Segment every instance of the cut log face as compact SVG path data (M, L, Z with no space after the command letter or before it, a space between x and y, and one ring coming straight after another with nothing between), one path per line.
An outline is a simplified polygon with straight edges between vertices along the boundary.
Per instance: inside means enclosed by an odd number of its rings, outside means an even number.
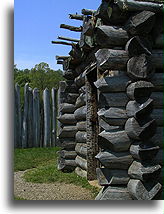
M86 36L92 36L94 31L94 23L93 19L89 19L83 26L83 34Z
M59 116L58 119L62 124L75 124L77 122L75 118L74 114L66 114Z
M142 35L147 34L152 30L155 20L155 13L150 11L143 11L131 17L127 24L126 23L126 28L128 32L132 35Z
M70 172L74 171L75 167L76 167L76 163L75 160L68 160L61 158L59 158L58 161L58 170L60 170L64 172Z
M76 125L76 126L79 132L80 131L86 131L86 121L80 121L82 122L78 122Z
M81 156L85 158L86 158L87 154L87 144L81 143L77 143L75 149L76 153Z
M75 151L71 151L61 150L57 152L59 154L61 158L68 159L75 159L75 158L77 155Z
M142 55L132 57L128 62L127 65L127 72L128 76L135 80L146 79L151 78L152 76L155 72L155 66L153 64L152 57L145 54L140 54Z
M115 27L104 25L103 25L96 28L95 36L96 42L101 48L108 48L117 46L121 46L125 45L129 38L127 32L120 27Z
M76 156L75 161L77 165L78 166L83 169L86 170L87 170L87 160L79 156Z
M98 153L99 154L95 156L96 160L97 158L103 166L110 169L128 169L131 164L133 160L133 159L129 152L115 152L108 150L106 150L106 151Z
M74 112L76 108L75 105L67 103L64 103L60 104L60 112L64 114L65 113L73 113Z
M159 146L155 146L151 145L153 143L149 142L145 144L147 144L150 146L148 146L144 144L144 147L143 147L141 142L141 145L131 145L130 150L130 152L134 159L141 160L139 161L144 161L148 162L154 159L156 156L159 150Z
M104 120L110 125L115 126L120 126L124 125L126 121L128 118L126 112L126 110L121 108L116 108L112 107L107 110L103 109L102 109L98 112L98 116Z
M130 138L137 140L140 140L145 141L152 137L155 134L156 130L156 124L155 120L149 119L144 121L144 124L139 124L137 120L133 117L128 119L125 125L125 130Z
M134 118L141 120L139 119L143 119L143 118L148 116L152 113L153 109L153 100L149 98L145 103L141 104L134 100L135 101L129 101L126 107L126 110L128 117L136 117Z
M59 132L59 138L74 138L76 134L77 130L76 126L64 126Z
M78 176L82 177L87 178L87 174L86 170L81 169L80 167L77 167L75 168L75 172Z
M83 131L82 133L82 131L78 131L76 134L76 138L75 136L76 140L76 142L82 143L86 143L87 137L87 133Z
M127 170L114 170L113 168L113 170L105 168L97 168L96 170L98 182L100 183L98 184L102 186L115 185L126 185L128 183L129 179L130 179L128 175Z
M126 64L128 60L128 55L126 51L120 50L107 49L103 48L105 49L99 49L95 54L96 59L97 61L97 65L100 70L112 69L117 70L122 70L126 69Z
M110 186L106 188L105 189L105 190L101 192L101 196L100 194L98 198L95 199L98 200L132 200L132 199L127 189L128 188L122 187L114 187Z
M125 49L128 53L129 57L132 57L137 56L141 54L144 54L151 55L152 51L151 44L149 40L144 37L135 36L131 38L127 43Z
M86 95L84 94L80 94L80 95L77 99L75 104L76 108L80 108L82 106L86 105Z
M98 137L99 140L98 143L100 147L106 149L110 149L117 152L124 151L128 151L129 148L131 144L131 140L130 139L125 131L112 131L108 132L104 131L100 133Z
M128 171L129 176L134 179L138 179L145 182L151 180L156 180L159 176L161 170L161 166L160 165L144 164L144 165L141 163L137 161L134 161L129 168Z
M154 184L154 183L149 184L151 183L144 184L139 180L134 179L130 179L129 183L128 184L128 190L131 195L133 199L138 200L153 200L157 194L161 191L162 185L159 183Z
M86 106L83 106L81 107L74 112L75 117L77 121L86 120L86 114L87 110Z
M108 131L116 130L116 131L120 130L120 126L111 126L103 120L104 119L99 118L99 125L103 130Z
M143 101L146 101L150 96L152 92L154 87L152 83L151 82L143 81L138 81L133 83L132 83L128 86L126 91L129 98L133 100L135 100L140 103L143 103Z

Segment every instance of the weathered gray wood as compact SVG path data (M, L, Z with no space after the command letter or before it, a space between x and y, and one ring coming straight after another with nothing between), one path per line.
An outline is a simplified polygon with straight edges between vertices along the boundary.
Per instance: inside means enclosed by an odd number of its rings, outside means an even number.
M61 103L63 104L60 104L60 110L62 114L67 113L74 113L74 112L76 108L74 104L65 103Z
M116 130L116 131L120 130L120 126L111 126L103 120L104 119L99 118L99 125L103 130L107 131Z
M83 106L81 107L74 112L75 117L77 121L86 120L86 113L87 109L86 106Z
M129 173L130 178L137 179L138 179L145 182L151 180L156 180L159 176L161 170L161 166L160 165L150 164L144 164L144 166L141 162L137 161L133 161L133 162L129 168L128 171L128 175Z
M71 31L80 32L82 31L82 27L77 27L64 24L62 24L61 23L60 28L67 29Z
M124 125L126 121L128 118L126 112L126 110L122 108L121 108L112 107L107 110L106 111L103 107L102 109L97 112L99 113L97 113L99 117L106 121L109 125L114 126L119 126Z
M155 12L162 12L163 10L163 4L154 3L150 2L143 1L127 0L126 2L123 0L115 0L116 4L118 5L121 10L136 11L141 11L145 10Z
M155 135L151 138L151 140L155 145L161 147L159 148L163 148L164 145L163 140L163 127L157 127Z
M98 143L101 148L105 149L109 149L116 152L127 151L128 151L129 148L131 144L131 140L130 139L125 131L112 131L108 132L104 131L100 133L98 137L99 139Z
M75 158L77 155L75 151L71 151L61 150L57 152L58 156L59 154L61 158L68 159L75 159Z
M46 88L43 92L43 97L44 113L44 142L43 146L46 147L50 147L51 145L51 133L50 128L51 124L50 107L50 91Z
M128 21L126 25L126 30L132 35L142 35L147 34L152 30L155 20L155 13L150 11L145 11L145 10L141 12L136 14L137 15L132 16Z
M93 14L97 11L96 10L86 9L82 9L81 13L84 15L95 15Z
M113 169L113 170L105 168L97 168L96 171L97 177L99 184L99 185L103 186L114 185L126 185L128 183L129 179L130 179L128 175L127 170L118 170Z
M111 26L103 25L96 28L95 36L96 42L101 48L108 48L117 46L121 46L125 45L129 38L127 32L120 27Z
M76 125L76 126L79 132L80 131L86 131L86 121L80 121L82 122L78 122Z
M105 150L107 151L100 152L97 154L95 158L98 159L103 166L110 169L128 169L131 164L133 160L133 159L129 152L114 152L109 150Z
M126 91L129 98L133 100L135 100L140 103L143 103L143 101L150 97L150 96L152 92L154 87L152 83L151 82L143 81L138 81L133 83L132 83L128 86Z
M74 80L74 79L76 76L75 72L72 70L67 70L63 72L63 77L68 80Z
M57 128L57 123L56 119L57 115L56 100L57 96L57 92L55 88L52 88L51 91L52 108L52 140L51 142L52 146L56 146L56 136L57 138L56 134L57 136L56 132Z
M57 118L62 124L76 124L76 120L74 114L64 114L62 115Z
M104 24L108 24L110 23L110 19L112 15L112 11L113 13L112 8L110 2L111 1L102 1L101 5L99 7L94 15L97 17L95 18L98 18L102 20Z
M75 161L77 165L78 166L83 169L86 170L87 170L87 160L77 155L75 159Z
M93 36L94 31L95 21L89 17L89 20L87 16L87 21L85 22L86 19L84 19L83 32L84 35L87 36Z
M104 70L109 69L119 70L126 69L126 64L128 60L128 56L127 52L123 50L119 50L107 49L103 48L105 49L99 49L95 54L96 59L97 61L97 65L100 70Z
M69 17L70 19L83 20L83 15L75 14L69 14Z
M164 77L163 73L156 73L153 75L153 79L152 77L151 81L154 86L154 91L159 91L163 92L163 87Z
M163 109L154 109L151 115L152 118L156 120L157 126L163 126L164 125L163 118Z
M146 79L151 78L153 75L155 71L155 67L153 63L152 57L145 54L142 54L138 56L131 57L127 64L127 73L129 76L130 77L135 80Z
M75 147L75 150L77 154L85 158L86 160L87 154L87 144L81 143L77 143Z
M24 106L23 115L23 119L22 134L22 148L27 148L28 143L27 139L28 140L27 136L28 134L28 124L27 126L28 122L27 124L28 110L28 104L29 90L28 91L29 86L27 82L24 87Z
M154 45L155 48L159 48L163 49L163 41L164 35L162 33L158 35L155 40Z
M79 39L70 38L68 37L58 36L58 39L69 41L74 42L79 42Z
M80 88L85 84L85 78L86 72L81 73L78 77L76 77L74 81L75 81L75 83L79 89Z
M64 101L65 102L72 104L75 104L76 100L79 95L76 93L68 93L65 98Z
M34 147L38 147L42 146L40 144L40 118L41 120L40 115L40 105L39 94L39 90L36 88L34 88L33 93L33 145Z
M69 58L71 56L60 56L56 55L56 60L64 60Z
M134 200L153 200L154 197L161 191L162 185L160 183L150 184L151 183L144 185L146 184L144 184L139 180L134 179L130 179L130 180L127 187L130 194Z
M151 44L149 40L147 38L139 36L135 36L131 38L127 43L125 47L125 49L128 53L129 57L133 57L138 55L143 54L151 55L152 51Z
M159 149L159 147L157 146L155 146L150 143L149 143L148 147L147 145L131 145L130 150L130 152L134 159L140 160L141 161L145 161L149 162L154 159Z
M74 84L74 80L66 80L68 81L64 81L63 85L65 82L65 85L63 87L63 91L61 92L70 93L77 93L77 87L75 83Z
M153 99L154 104L154 108L163 108L163 92L154 92L152 93L150 98Z
M129 101L126 107L126 111L128 116L131 117L135 117L137 119L143 119L145 117L150 115L153 110L153 100L149 98L147 101L141 104L136 101L137 100L131 101Z
M76 126L65 126L59 130L59 138L74 138L76 134L77 130Z
M76 167L76 163L75 160L68 160L61 158L59 158L58 161L58 165L57 166L58 170L60 170L64 172L70 172L74 171L75 167Z
M99 98L99 105L101 108L118 107L125 107L128 101L128 98L126 94L124 93L100 93Z
M113 201L118 200L132 200L132 199L126 187L114 187L110 186L106 188L104 189L106 190L102 191L102 192L99 196L99 197L94 200L115 200Z
M159 164L162 166L164 165L164 160L163 153L164 155L163 149L160 149L157 154L154 160L154 163Z
M87 137L87 133L83 131L79 131L76 133L76 137L74 138L76 138L76 142L79 143L86 143Z
M77 99L75 104L76 108L79 108L86 105L86 94L80 94L80 95Z
M150 119L144 121L144 124L139 124L137 120L133 117L128 119L125 125L125 130L130 138L137 140L147 140L153 136L155 134L156 130L156 124L155 120L150 118Z
M164 59L163 49L159 49L161 50L153 50L152 53L152 59L153 65L154 65L156 69L161 69L162 71L163 67L163 57Z
M62 41L51 41L52 44L58 44L63 45L72 46L73 43L66 42Z
M75 168L75 172L78 176L82 177L87 178L87 171L80 168L81 167L77 167Z
M62 140L61 138L61 148L68 151L74 151L76 144L75 140L73 137L72 139L70 138L66 139L64 139Z

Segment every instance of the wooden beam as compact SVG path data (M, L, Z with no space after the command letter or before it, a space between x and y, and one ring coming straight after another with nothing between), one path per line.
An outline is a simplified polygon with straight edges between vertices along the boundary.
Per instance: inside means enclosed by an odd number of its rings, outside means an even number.
M71 31L80 32L82 32L82 28L83 30L82 26L78 27L68 25L64 24L62 24L61 23L60 28L67 29Z
M73 43L71 43L60 41L51 41L52 44L58 44L65 45L72 46Z
M75 42L79 42L81 40L77 39L67 37L59 36L58 35L58 39L69 41Z
M71 56L60 56L56 55L56 60L64 60L69 58Z
M70 19L83 20L83 15L75 14L69 14L69 17Z
M81 13L84 15L94 15L96 12L96 10L86 9L82 9Z

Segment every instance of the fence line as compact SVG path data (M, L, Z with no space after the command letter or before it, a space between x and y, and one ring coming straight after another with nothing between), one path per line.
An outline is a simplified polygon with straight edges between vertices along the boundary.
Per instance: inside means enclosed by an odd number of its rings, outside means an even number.
M46 88L43 92L41 100L40 95L38 88L33 88L35 89L30 88L28 83L25 84L24 89L24 102L21 106L20 87L16 82L14 89L14 97L15 101L14 110L14 148L21 148L44 147L51 147L56 146L56 118L57 112L56 114L57 108L56 109L57 95L56 97L57 90L53 87L50 94L50 90Z

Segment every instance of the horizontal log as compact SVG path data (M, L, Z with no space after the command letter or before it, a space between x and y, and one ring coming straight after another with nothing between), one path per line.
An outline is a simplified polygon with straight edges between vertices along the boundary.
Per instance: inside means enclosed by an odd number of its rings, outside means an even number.
M76 108L75 105L67 103L64 103L60 104L60 112L64 114L65 113L73 113L74 112Z
M81 167L77 167L75 168L75 172L78 176L82 177L87 178L87 171L80 168Z
M156 69L161 69L162 71L163 67L163 57L164 59L163 49L159 49L161 50L153 50L152 53L152 59L153 65L154 65Z
M57 118L62 124L75 124L77 122L75 118L74 114L64 114L60 116Z
M115 152L108 150L106 151L100 152L95 156L96 160L97 158L103 166L110 169L128 169L131 164L133 160L133 159L129 152Z
M121 46L125 45L129 38L127 33L124 29L120 27L116 27L104 25L97 27L95 33L95 39L97 44L102 48L108 48L117 46Z
M132 199L126 187L114 187L110 186L106 188L105 187L104 191L100 192L102 193L98 195L95 200L113 200L111 201L116 200L132 200Z
M144 35L150 33L151 29L152 30L155 20L155 13L150 11L145 11L145 10L141 12L136 14L129 19L125 27L128 32L132 35Z
M127 187L130 194L134 200L153 200L157 194L161 191L162 185L159 183L154 184L154 183L155 182L144 185L140 180L134 179L130 179L130 180Z
M79 42L79 39L70 38L68 37L58 36L58 39L63 40L74 42Z
M69 17L70 19L83 20L84 15L83 17L83 15L75 14L69 14Z
M87 170L87 160L77 155L75 159L75 161L77 165L78 166L83 169L86 170Z
M163 87L164 77L163 73L155 73L151 79L150 81L151 81L154 86L154 90L152 91L159 91L163 92Z
M58 170L60 170L64 172L70 172L74 171L75 167L76 167L76 163L75 160L68 160L61 158L59 158L58 161L58 165L57 166Z
M60 56L56 55L56 60L64 60L69 58L71 56Z
M151 115L152 118L156 120L157 126L163 126L164 125L163 118L163 109L154 109Z
M126 115L126 110L122 108L121 108L112 107L107 110L103 109L99 110L98 113L97 113L100 118L106 121L109 125L114 126L120 126L124 125L126 121L128 118L127 113Z
M152 92L154 87L152 83L151 82L143 81L138 81L133 83L132 83L128 86L126 91L129 98L133 100L135 100L140 103L143 103L143 101L148 99L150 96Z
M163 153L164 155L163 149L160 149L157 154L154 160L155 165L156 164L160 164L162 167L164 165L164 161L162 160L164 160Z
M81 143L77 143L75 149L76 153L81 156L85 158L86 160L87 154L87 144Z
M163 92L153 92L150 97L152 99L153 99L154 104L154 108L163 108Z
M68 93L65 99L65 102L72 103L70 104L75 104L76 100L79 95L80 94L74 93Z
M81 73L78 77L76 77L74 81L75 81L75 83L79 89L80 88L84 85L85 85L85 78L86 72Z
M63 60L57 60L57 64L62 64L63 66Z
M77 155L75 151L71 151L61 150L56 153L62 158L67 159L75 159L75 158Z
M103 120L104 119L99 118L99 127L100 127L104 130L108 132L109 131L116 130L116 131L120 130L120 126L111 126Z
M105 168L97 168L96 171L97 177L99 184L99 185L103 186L116 185L126 185L128 183L129 179L130 179L128 175L127 170L117 170L113 169L113 170Z
M80 121L82 122L78 122L76 125L78 131L86 131L86 121Z
M80 95L77 99L75 104L76 108L79 108L86 105L86 94L80 94Z
M144 164L144 165L138 161L133 161L133 162L129 168L128 171L128 175L129 173L130 178L137 179L138 179L145 182L150 180L153 179L151 180L156 180L159 176L161 170L161 166L160 165Z
M86 114L87 110L86 106L83 106L81 107L74 112L75 117L77 121L86 120Z
M95 12L96 14L96 10L86 9L82 9L81 12L83 15L94 15Z
M143 10L155 12L163 12L163 4L154 3L150 2L143 1L127 0L125 4L124 0L115 0L116 4L118 5L121 10L125 10L127 9L129 11L143 11Z
M153 47L158 48L164 49L163 48L163 41L164 35L162 33L158 35L155 40Z
M82 32L82 26L78 27L68 25L64 24L62 24L61 23L60 28L67 29L71 31L80 32Z
M63 128L59 130L59 138L74 138L76 134L77 130L76 126L64 126Z
M134 159L138 159L137 160L149 162L154 159L157 154L158 150L159 150L159 146L157 146L151 145L151 141L150 143L147 147L147 145L143 146L137 145L131 145L130 150L130 152Z
M163 140L163 127L157 127L155 135L151 138L151 140L154 144L155 145L161 147L159 148L163 148L164 145Z
M126 69L126 65L129 58L127 52L123 50L119 50L107 49L103 48L105 49L99 49L95 54L96 59L97 61L97 65L100 70L112 69L117 70L124 70Z
M131 140L130 139L125 131L113 131L109 132L103 131L98 136L98 144L101 148L105 149L109 149L116 152L124 151L128 151L129 148L131 144Z
M141 120L145 117L149 116L152 112L153 110L153 100L149 98L147 101L141 104L136 101L137 100L131 101L129 101L126 107L126 111L128 116L131 117L133 117L139 120Z
M125 130L130 138L137 140L140 140L145 141L152 137L155 134L156 130L156 124L155 120L151 119L151 118L147 120L143 121L143 124L139 124L137 120L133 117L128 119L125 125Z
M72 46L72 43L70 43L62 41L51 41L52 44L59 44L63 45Z
M74 150L76 145L75 139L70 140L72 139L68 140L65 140L61 142L61 148L68 151Z
M99 98L99 102L100 108L118 107L125 107L128 102L128 98L126 94L124 93L100 93Z
M86 143L87 137L87 133L83 131L78 131L76 134L76 138L75 136L76 142L81 143Z

